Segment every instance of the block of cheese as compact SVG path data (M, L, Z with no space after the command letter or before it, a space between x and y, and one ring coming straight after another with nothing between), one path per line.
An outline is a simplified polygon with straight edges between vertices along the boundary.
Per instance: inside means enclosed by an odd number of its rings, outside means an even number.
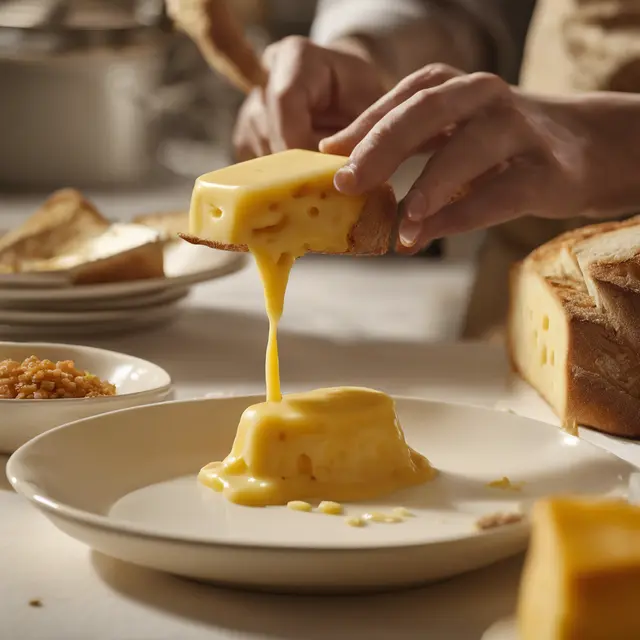
M286 503L292 500L316 498L326 500L349 501L379 497L401 488L422 483L435 476L436 472L426 459L408 446L396 416L394 400L382 392L366 388L340 387L287 395L279 402L268 402L251 406L243 413L231 452L224 461L211 463L201 470L199 478L205 485L222 492L232 502L255 506Z
M566 233L533 251L525 260L514 266L511 275L508 326L508 348L514 369L544 397L566 426L578 424L592 427L611 434L629 437L640 437L640 271L640 217L625 221L593 225Z
M637 611L640 600L640 508L616 501L595 501L584 499L558 498L536 503L532 515L532 537L521 581L518 605L518 623L521 640L629 640L640 638L640 616Z
M345 196L333 187L333 175L348 161L345 157L300 150L290 150L226 167L198 178L193 192L190 215L190 233L182 236L190 242L227 250L267 252L276 259L285 252L295 259L307 252L342 254L382 254L388 251L396 220L396 202L390 186L385 185L365 196Z

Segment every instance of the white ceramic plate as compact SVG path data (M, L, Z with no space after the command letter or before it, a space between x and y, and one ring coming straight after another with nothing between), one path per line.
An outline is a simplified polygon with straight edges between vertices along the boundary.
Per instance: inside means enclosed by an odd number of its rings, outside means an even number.
M498 511L526 510L537 497L561 492L624 493L632 466L545 423L490 410L411 399L398 399L397 409L408 440L440 469L441 475L431 483L379 500L348 506L347 514L405 506L417 515L399 524L374 524L360 529L347 526L343 517L291 511L284 507L250 508L234 505L196 481L196 473L206 462L223 458L229 451L241 412L259 397L238 397L168 403L108 414L70 424L40 436L20 449L8 463L8 476L16 490L40 508L61 530L100 551L119 559L199 580L278 591L351 591L391 588L444 578L477 568L524 550L529 532L525 522L479 533L475 528L477 517ZM486 483L506 475L514 482L526 482L521 492L487 488Z
M129 309L148 307L172 302L181 299L189 293L189 288L171 288L130 296L110 298L91 298L75 300L35 300L31 299L6 301L0 294L0 314L5 310L31 312L31 313L43 311L60 312L58 311L68 312Z
M0 337L7 339L13 338L25 340L71 338L81 336L101 336L113 334L126 334L141 330L163 325L175 319L182 309L181 305L171 304L148 309L149 308L133 309L128 314L121 313L120 318L103 321L86 322L80 318L73 322L34 324L24 322L16 324L0 324Z
M116 309L102 309L90 310L86 309L46 311L42 310L26 310L0 309L0 324L19 325L29 325L72 324L122 322L135 319L141 314L152 314L175 305L189 294L181 289L178 295L174 295L156 304ZM170 291L166 293L174 293Z
M244 254L214 250L207 247L191 245L186 242L167 243L165 250L165 278L141 280L126 282L64 287L56 286L44 287L36 286L22 287L1 285L0 290L4 302L16 301L73 300L104 298L113 298L137 295L172 288L183 288L224 276L238 271L246 265L247 259Z
M20 361L32 355L56 361L69 359L75 361L76 366L116 385L117 395L108 397L81 399L32 400L0 399L0 453L12 452L33 437L62 424L85 417L116 410L169 399L172 388L170 376L164 369L150 362L125 354L91 347L63 344L0 342L0 360L9 359Z

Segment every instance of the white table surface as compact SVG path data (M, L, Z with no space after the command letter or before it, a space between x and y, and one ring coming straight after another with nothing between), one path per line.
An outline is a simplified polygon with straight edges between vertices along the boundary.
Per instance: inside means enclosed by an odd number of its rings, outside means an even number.
M0 640L234 640L238 639L307 640L361 638L371 640L476 640L497 620L513 612L522 558L516 558L453 580L412 591L367 597L301 598L245 593L201 585L118 562L94 553L56 530L41 514L12 492L3 474L6 458L0 457ZM281 332L282 377L285 390L344 383L372 385L388 391L503 408L553 421L545 406L523 386L509 383L505 358L499 346L454 344L471 276L469 267L450 265L439 267L423 259L407 260L391 258L370 260L312 258L300 261L293 271ZM174 379L178 398L262 391L266 326L258 277L253 267L225 279L199 286L192 293L179 320L169 326L127 336L90 342L150 359L167 368ZM588 437L640 465L640 447L595 435ZM17 201L5 200L0 206L9 219L18 214ZM42 608L28 606L31 599L41 599ZM158 210L172 208L164 200ZM150 209L148 203L134 212Z

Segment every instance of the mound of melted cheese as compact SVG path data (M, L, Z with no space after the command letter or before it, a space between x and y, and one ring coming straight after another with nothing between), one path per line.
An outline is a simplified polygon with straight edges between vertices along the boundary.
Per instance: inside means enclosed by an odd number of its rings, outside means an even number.
M203 468L199 476L203 483L223 493L233 502L254 505L282 504L301 498L346 501L362 500L390 493L396 489L422 483L434 476L434 471L425 458L408 447L397 419L393 400L384 393L366 388L339 387L283 396L282 402L268 402L251 406L243 413L231 453L223 462L215 462Z
M222 245L245 245L254 256L263 282L269 329L266 363L267 402L249 407L243 414L231 453L224 461L211 463L201 470L199 480L236 503L257 506L280 504L303 498L357 500L380 496L401 488L422 483L436 475L428 460L408 447L396 416L393 399L379 391L350 387L323 389L281 397L277 340L277 328L282 312L290 272L295 260L310 251L342 254L348 250L348 237L363 208L366 198L345 196L333 188L334 173L347 161L344 157L294 150L249 161L204 175L195 184L190 215L190 233Z

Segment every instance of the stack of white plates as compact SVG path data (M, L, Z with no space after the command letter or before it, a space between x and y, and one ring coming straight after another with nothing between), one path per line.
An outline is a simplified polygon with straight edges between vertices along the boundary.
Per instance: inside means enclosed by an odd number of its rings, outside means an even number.
M191 286L236 272L246 264L245 256L191 245L181 241L167 244L165 251L165 278L101 284L71 286L61 279L47 276L40 278L13 276L0 276L0 336L4 338L28 338L47 336L91 335L126 332L164 323L176 317L180 310L180 303L188 294Z

